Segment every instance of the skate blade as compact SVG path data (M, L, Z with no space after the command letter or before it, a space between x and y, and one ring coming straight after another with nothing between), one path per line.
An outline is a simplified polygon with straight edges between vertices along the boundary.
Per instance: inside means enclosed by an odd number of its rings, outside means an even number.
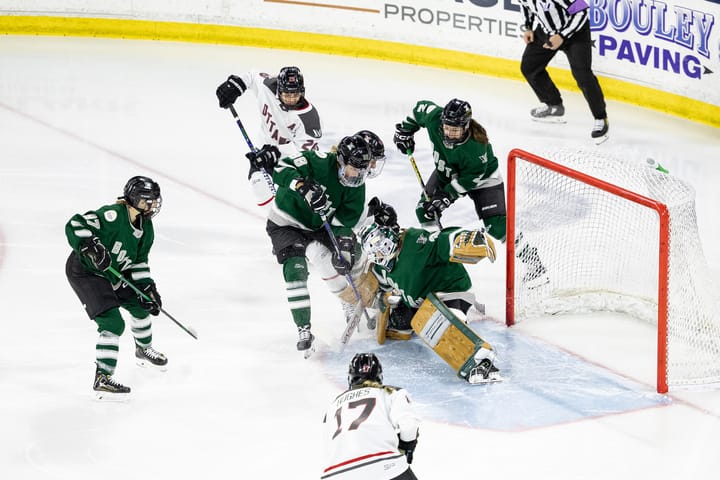
M491 372L486 379L481 375L472 375L468 378L468 382L472 385L479 385L491 383L495 383L503 381L505 379L497 372Z
M530 290L535 289L541 287L550 283L550 278L546 275L542 275L531 280L523 281L523 286Z
M143 368L147 368L157 370L164 372L168 371L167 370L167 364L163 365L156 365L149 361L141 359L136 359L136 364L141 367Z
M303 351L303 358L307 360L308 359L314 354L315 350L315 344L313 341L313 344L307 349Z
M603 143L609 139L609 134L605 134L605 135L595 138L593 138L595 145L599 145Z
M95 393L95 400L101 402L115 402L122 403L126 402L130 400L130 393L117 393L97 391Z
M532 120L539 123L554 124L563 124L567 123L567 120L563 117L547 117L541 118L531 117Z

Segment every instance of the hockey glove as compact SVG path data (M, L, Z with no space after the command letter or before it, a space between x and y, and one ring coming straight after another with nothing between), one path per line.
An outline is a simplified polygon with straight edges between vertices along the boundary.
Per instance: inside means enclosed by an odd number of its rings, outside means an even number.
M398 434L399 441L398 448L401 452L405 454L408 464L411 464L413 460L414 451L416 447L417 443L417 439L410 441L404 441L400 439Z
M396 131L394 135L393 140L398 149L404 154L410 154L414 152L415 145L414 136L414 132L410 130L403 128L401 123L396 124Z
M87 238L81 243L80 253L89 259L97 270L102 271L106 271L111 265L111 259L109 253L105 247L96 236Z
M398 230L399 226L397 222L397 214L395 210L392 206L385 204L377 197L373 197L368 204L368 213L373 216L376 224Z
M350 274L356 260L356 251L357 245L354 237L347 236L349 237L338 237L337 241L339 249L339 256L337 251L334 250L331 261L333 266L340 275L346 275Z
M140 288L144 295L137 295L138 304L152 315L155 316L159 314L162 301L154 282ZM150 300L146 299L145 296L149 297Z
M219 106L222 108L229 108L235 101L239 97L247 90L247 88L243 80L239 77L234 75L230 75L227 80L220 85L216 90L216 95L219 101Z
M261 169L271 173L277 164L281 154L278 148L273 145L267 144L255 152L249 152L245 155L251 163L251 167L256 170Z
M429 202L424 203L423 208L425 216L429 219L433 219L437 218L439 219L443 211L451 205L453 201L449 193L448 193L443 190L437 190Z
M322 186L313 179L308 177L298 182L296 189L298 193L302 196L310 207L315 213L322 214L328 210L328 200Z

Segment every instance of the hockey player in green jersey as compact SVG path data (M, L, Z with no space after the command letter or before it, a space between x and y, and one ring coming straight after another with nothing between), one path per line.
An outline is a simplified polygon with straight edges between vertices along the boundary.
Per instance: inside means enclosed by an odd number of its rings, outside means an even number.
M66 263L66 275L71 286L82 303L88 316L96 322L99 335L96 345L96 373L93 387L99 398L110 396L125 396L131 389L112 378L117 365L120 338L125 328L125 323L119 309L123 308L130 314L132 323L131 328L136 347L135 355L140 366L152 365L165 369L167 357L152 347L152 324L150 315L158 315L162 303L148 265L148 256L154 240L153 218L160 210L162 201L159 185L148 177L134 176L126 183L123 194L116 203L103 206L96 210L72 216L65 226L66 237L72 249ZM122 273L126 279L146 294L151 300L143 298L109 271L110 267Z
M467 196L472 200L478 217L492 237L504 243L506 239L506 208L503 178L498 169L498 160L495 156L486 131L472 116L472 109L468 102L455 98L442 107L430 101L424 100L418 102L409 116L396 126L394 141L400 151L411 155L415 147L414 134L422 127L426 128L433 150L435 169L428 180L416 210L417 217L422 227L432 227L447 208L460 197ZM546 269L540 259L536 248L526 243L519 234L516 244L517 257L529 268L523 279L531 288L547 283Z
M312 151L306 151L295 157L282 158L273 172L273 180L278 187L274 204L269 214L266 230L272 242L274 255L282 266L289 305L299 336L296 348L307 357L313 348L314 336L311 332L311 316L310 295L307 287L308 271L306 252L308 245L315 241L325 245L332 253L332 264L338 274L346 276L351 274L360 250L353 230L365 216L365 180L370 172L373 157L371 147L363 137L357 134L345 137L339 143L336 152L321 153ZM326 221L330 227L339 247L339 256L325 226Z
M363 250L379 283L382 310L392 308L387 326L394 330L416 330L411 323L431 292L448 307L467 315L472 307L484 314L484 308L475 301L475 297L470 291L472 283L464 263L476 263L486 257L493 263L495 259L495 248L491 237L482 230L469 230L458 227L448 227L438 231L416 228L401 229L396 222L397 216L393 208L376 197L369 202L369 211L376 221L364 227L360 235ZM474 367L478 367L482 360L489 359L484 364L482 372L474 370L473 375L479 375L477 383L490 380L497 370L492 363L495 357L492 347L485 343L483 348L473 349L469 352L474 358L464 358L463 363L468 360L475 363ZM437 353L447 361L443 353L436 349ZM395 300L381 292L391 293ZM378 322L378 329L383 328L383 322ZM469 382L470 374L465 377Z

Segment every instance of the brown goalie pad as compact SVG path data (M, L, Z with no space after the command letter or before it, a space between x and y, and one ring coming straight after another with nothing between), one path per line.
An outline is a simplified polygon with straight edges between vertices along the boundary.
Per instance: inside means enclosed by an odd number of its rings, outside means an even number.
M416 334L433 350L456 371L459 378L467 379L471 370L475 365L474 354L482 348L492 350L491 346L486 342L461 320L457 318L435 294L430 293L412 319L411 324Z
M493 240L482 230L465 230L458 233L453 240L453 247L451 253L450 261L460 263L473 264L477 263L484 258L488 258L491 262L495 262L496 254Z
M353 278L355 285L361 297L364 306L369 307L373 304L374 298L378 290L378 280L372 272L368 270ZM351 285L347 285L345 289L338 294L339 298L344 302L354 304L358 302L354 291Z

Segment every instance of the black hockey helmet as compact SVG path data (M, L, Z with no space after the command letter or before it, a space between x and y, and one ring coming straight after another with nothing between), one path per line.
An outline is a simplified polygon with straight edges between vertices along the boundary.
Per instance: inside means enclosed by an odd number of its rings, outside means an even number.
M382 366L376 355L372 353L359 353L354 355L349 365L348 372L348 385L351 387L362 383L367 380L382 383L383 379Z
M386 160L384 144L378 135L371 131L367 130L362 130L356 133L356 135L360 136L367 142L370 147L373 158L369 169L368 178L375 178L381 173Z
M344 137L339 143L337 149L337 157L339 165L338 176L340 183L346 186L353 187L357 187L363 184L368 174L373 158L370 145L366 142L364 138L357 134ZM352 169L347 168L352 166Z
M463 131L462 137L448 137L444 129L442 130L443 140L447 147L451 147L464 142L469 137L469 127L472 116L472 109L469 103L465 101L456 98L447 103L442 112L441 117L441 127L447 126L452 127L461 127Z
M304 96L305 91L304 82L304 78L299 68L294 66L286 66L281 69L277 77L278 85L277 89L278 93L299 93Z
M128 204L142 213L144 217L151 218L155 216L160 211L162 200L159 185L149 177L141 176L134 176L128 180L125 186L122 199L124 199Z

